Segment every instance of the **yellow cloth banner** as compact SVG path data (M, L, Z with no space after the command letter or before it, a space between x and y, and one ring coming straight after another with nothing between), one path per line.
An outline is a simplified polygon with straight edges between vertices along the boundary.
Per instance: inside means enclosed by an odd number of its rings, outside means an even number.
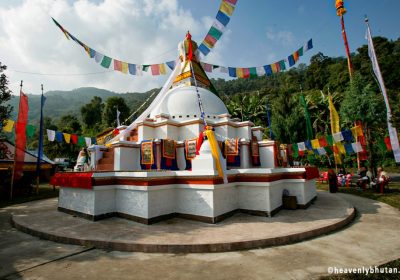
M319 140L317 139L313 139L315 140L311 140L311 144L313 149L317 149L320 148Z
M226 14L226 15L231 16L233 14L234 8L232 5L225 1L223 1L222 0L221 5L219 10Z
M13 127L15 122L12 120L8 119L8 121L7 119L3 128L3 131L6 132L12 132Z
M224 179L224 183L227 183L227 181L225 173L224 173L218 151L219 147L218 143L212 130L207 129L205 132L209 142L211 149L212 155L215 161L216 161L216 165L219 176Z
M127 74L128 72L128 63L126 62L121 62L121 72L124 72L122 73Z
M352 133L355 139L357 139L357 137L362 136L363 136L363 132L361 127L360 126L356 126L352 128L351 129Z
M337 144L336 142L336 145L340 154L346 154L346 151L344 146L342 142L338 142Z
M67 142L69 144L70 143L71 135L72 134L64 133L63 134L66 144Z
M329 97L329 107L330 111L331 127L331 132L332 134L340 132L339 116L336 110L332 101L332 97L330 95Z
M166 74L166 70L164 62L163 64L159 64L160 75L161 74Z

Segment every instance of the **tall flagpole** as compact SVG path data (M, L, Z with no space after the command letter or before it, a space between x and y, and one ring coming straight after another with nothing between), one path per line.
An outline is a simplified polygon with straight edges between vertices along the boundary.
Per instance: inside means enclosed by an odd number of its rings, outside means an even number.
M15 175L16 160L16 156L17 148L14 139L14 159L12 173L11 183L10 190L10 200L12 200L13 196L14 179ZM20 92L22 92L23 82L23 80L21 80L20 87ZM16 129L14 132L15 138L16 136ZM18 102L21 102L21 98L20 96L20 101ZM20 94L21 96L21 93Z
M351 55L348 42L347 36L345 28L344 18L344 14L347 12L345 8L344 7L344 1L342 0L336 0L336 8L337 14L340 18L341 24L342 34L344 42L346 52L348 67L350 78L352 78L353 70L353 68L351 60Z
M41 84L41 100L40 119L39 136L38 151L37 155L36 174L36 194L40 193L39 192L40 174L40 168L43 155L43 108L45 100L45 98L43 92L43 84Z

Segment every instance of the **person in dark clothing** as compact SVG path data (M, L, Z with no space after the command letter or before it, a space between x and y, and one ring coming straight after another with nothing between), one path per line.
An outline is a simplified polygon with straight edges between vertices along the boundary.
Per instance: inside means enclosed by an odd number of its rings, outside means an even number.
M337 178L336 173L331 169L329 170L328 171L328 179L329 189L330 193L336 193L338 189Z

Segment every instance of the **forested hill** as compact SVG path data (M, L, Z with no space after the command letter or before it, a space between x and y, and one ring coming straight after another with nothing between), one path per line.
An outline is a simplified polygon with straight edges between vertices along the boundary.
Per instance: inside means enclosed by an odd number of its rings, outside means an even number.
M153 90L143 93L117 93L107 90L90 87L84 87L68 91L53 91L45 92L46 100L44 108L44 115L52 119L57 119L65 115L71 115L80 116L80 110L82 106L90 102L94 96L100 97L104 102L107 98L116 96L123 97L130 108L135 108L141 105L151 93ZM28 94L29 106L29 120L32 121L38 120L40 115L40 96L38 95ZM12 119L16 119L18 108L19 97L13 97L10 103L14 107Z

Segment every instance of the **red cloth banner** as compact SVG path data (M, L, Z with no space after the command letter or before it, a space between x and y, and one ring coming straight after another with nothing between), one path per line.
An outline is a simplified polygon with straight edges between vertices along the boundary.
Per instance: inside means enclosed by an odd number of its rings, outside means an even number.
M25 153L26 137L26 128L28 120L28 113L29 109L28 102L28 98L21 90L20 92L19 109L18 114L18 118L15 131L15 158L14 177L14 181L20 179L23 174L23 169Z
M319 171L317 167L305 167L306 173L306 178L304 179L308 180L315 179L315 178L319 178L320 176Z
M93 185L93 172L72 172L68 173L57 173L51 178L50 183L52 185L57 186L68 187L79 188L88 189L92 189Z

